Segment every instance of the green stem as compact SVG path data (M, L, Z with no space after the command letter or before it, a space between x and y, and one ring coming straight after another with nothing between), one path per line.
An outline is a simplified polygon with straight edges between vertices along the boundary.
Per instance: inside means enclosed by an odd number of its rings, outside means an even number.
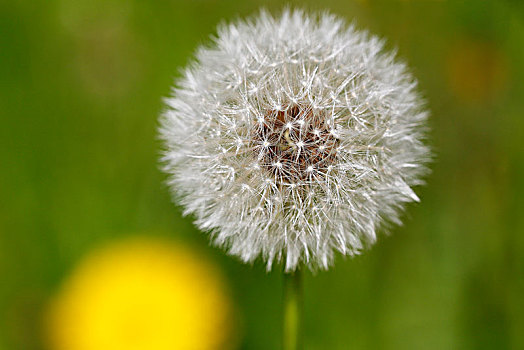
M283 326L283 350L297 350L302 349L302 301L303 297L302 280L302 272L299 270L291 273L284 273L284 303Z

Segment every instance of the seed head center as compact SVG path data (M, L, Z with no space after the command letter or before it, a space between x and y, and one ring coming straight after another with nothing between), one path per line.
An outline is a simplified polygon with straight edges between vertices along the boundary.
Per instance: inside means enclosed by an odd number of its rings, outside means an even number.
M260 167L271 173L277 183L291 184L312 180L321 176L331 169L336 157L336 149L339 142L332 129L328 124L324 112L314 112L309 108L301 106L291 106L283 111L270 110L265 114L263 123L256 123L253 134L254 149L256 153Z

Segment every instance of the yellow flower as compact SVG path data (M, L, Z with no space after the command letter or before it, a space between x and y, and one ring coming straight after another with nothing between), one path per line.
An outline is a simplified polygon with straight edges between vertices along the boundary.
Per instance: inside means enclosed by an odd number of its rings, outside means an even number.
M232 320L231 306L218 271L201 257L182 246L159 240L133 239L107 246L92 253L80 264L52 301L45 318L47 335L51 350L183 350L232 349Z

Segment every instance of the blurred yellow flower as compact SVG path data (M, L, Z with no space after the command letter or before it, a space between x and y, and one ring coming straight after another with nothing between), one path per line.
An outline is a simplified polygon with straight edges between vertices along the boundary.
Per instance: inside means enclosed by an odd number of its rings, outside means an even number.
M52 350L118 350L231 349L232 321L231 305L224 288L223 282L217 270L203 259L185 247L160 240L152 240L144 238L115 243L93 252L79 265L52 301L45 318L46 337Z

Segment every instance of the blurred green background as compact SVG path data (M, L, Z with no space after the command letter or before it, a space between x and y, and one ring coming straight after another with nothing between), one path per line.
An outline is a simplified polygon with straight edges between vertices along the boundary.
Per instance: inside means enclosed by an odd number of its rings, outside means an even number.
M209 245L206 235L198 232L171 202L158 162L160 145L156 132L163 96L168 96L172 82L199 44L206 43L218 23L253 14L263 5L276 13L283 8L278 1L74 0L17 1L3 0L0 4L0 350L45 349L42 333L42 313L49 299L83 256L106 240L136 235L172 237L207 255L224 273L237 314L240 349L276 349L280 348L281 272L266 273L261 265L245 266ZM391 236L382 235L376 247L355 259L338 258L332 270L305 276L305 349L524 349L524 1L341 1L291 3L313 10L329 10L387 39L389 48L397 48L400 58L408 62L431 109L431 143L436 156L426 187L416 189L422 203L410 206L404 218L405 225L394 229Z

